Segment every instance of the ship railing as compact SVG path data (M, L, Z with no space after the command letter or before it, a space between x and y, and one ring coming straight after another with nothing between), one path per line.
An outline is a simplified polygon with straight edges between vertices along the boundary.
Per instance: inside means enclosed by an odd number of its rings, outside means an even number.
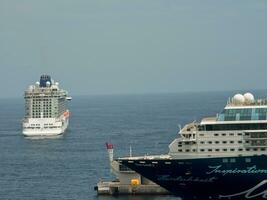
M247 136L243 136L244 140L267 140L267 137L255 137Z
M181 141L185 142L186 141L191 142L192 141L196 141L197 139L192 137L190 138L182 138Z
M198 130L198 127L199 123L198 123L194 121L195 122L192 122L188 124L187 124L179 131L182 133L196 131Z
M247 148L267 148L267 143L265 146L264 144L262 145L263 144L256 145L248 143L249 144L244 144L244 147Z
M167 154L162 154L164 155L148 155L133 157L124 157L131 160L141 160L139 159L149 160L160 159L158 160L165 159L171 159L171 156Z
M257 99L253 102L241 104L244 106L256 106L267 105L267 99ZM237 106L233 101L229 101L227 104L227 106Z

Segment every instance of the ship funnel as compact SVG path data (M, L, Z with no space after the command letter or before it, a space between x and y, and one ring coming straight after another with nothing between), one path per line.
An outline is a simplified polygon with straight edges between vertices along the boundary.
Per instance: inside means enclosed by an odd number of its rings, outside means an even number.
M109 160L111 163L113 160L113 144L109 143L106 143L106 147L108 152Z
M51 85L52 81L51 82L51 77L48 75L42 75L40 78L40 87L49 87ZM47 84L49 81L49 86Z

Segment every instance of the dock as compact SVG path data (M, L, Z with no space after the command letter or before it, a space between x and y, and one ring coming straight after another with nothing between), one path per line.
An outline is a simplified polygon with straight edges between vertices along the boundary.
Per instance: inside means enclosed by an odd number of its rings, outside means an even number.
M106 181L100 181L95 188L95 191L96 189L98 195L148 195L146 194L153 195L163 195L170 194L167 190L154 183L146 184L133 185L129 184L123 184L118 181L104 182Z
M115 181L99 181L95 187L94 188L97 193L97 195L143 195L147 194L152 195L161 195L170 194L170 192L153 182L127 167L123 165L117 161L113 159L113 145L111 144L106 143L106 146L109 158L111 170L111 174L115 175L116 179Z

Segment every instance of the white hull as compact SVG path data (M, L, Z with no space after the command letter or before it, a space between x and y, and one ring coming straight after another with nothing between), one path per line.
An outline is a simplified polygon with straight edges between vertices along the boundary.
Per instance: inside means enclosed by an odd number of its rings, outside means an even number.
M56 119L30 119L29 122L23 123L23 130L22 132L24 136L28 136L32 137L37 136L55 136L63 134L66 130L68 128L69 118L64 118L66 119L61 119L60 121L56 121ZM41 125L40 128L35 128L31 126L28 125L33 123L37 123ZM45 127L44 124L49 124L47 123L53 124L53 127Z

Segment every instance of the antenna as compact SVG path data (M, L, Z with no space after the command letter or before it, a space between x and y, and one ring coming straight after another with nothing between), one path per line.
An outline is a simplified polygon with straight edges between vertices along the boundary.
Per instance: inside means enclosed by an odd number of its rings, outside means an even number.
M132 156L132 148L130 144L129 154L131 158Z
M179 132L180 132L182 128L181 125L181 124L176 125L178 126L179 130Z

